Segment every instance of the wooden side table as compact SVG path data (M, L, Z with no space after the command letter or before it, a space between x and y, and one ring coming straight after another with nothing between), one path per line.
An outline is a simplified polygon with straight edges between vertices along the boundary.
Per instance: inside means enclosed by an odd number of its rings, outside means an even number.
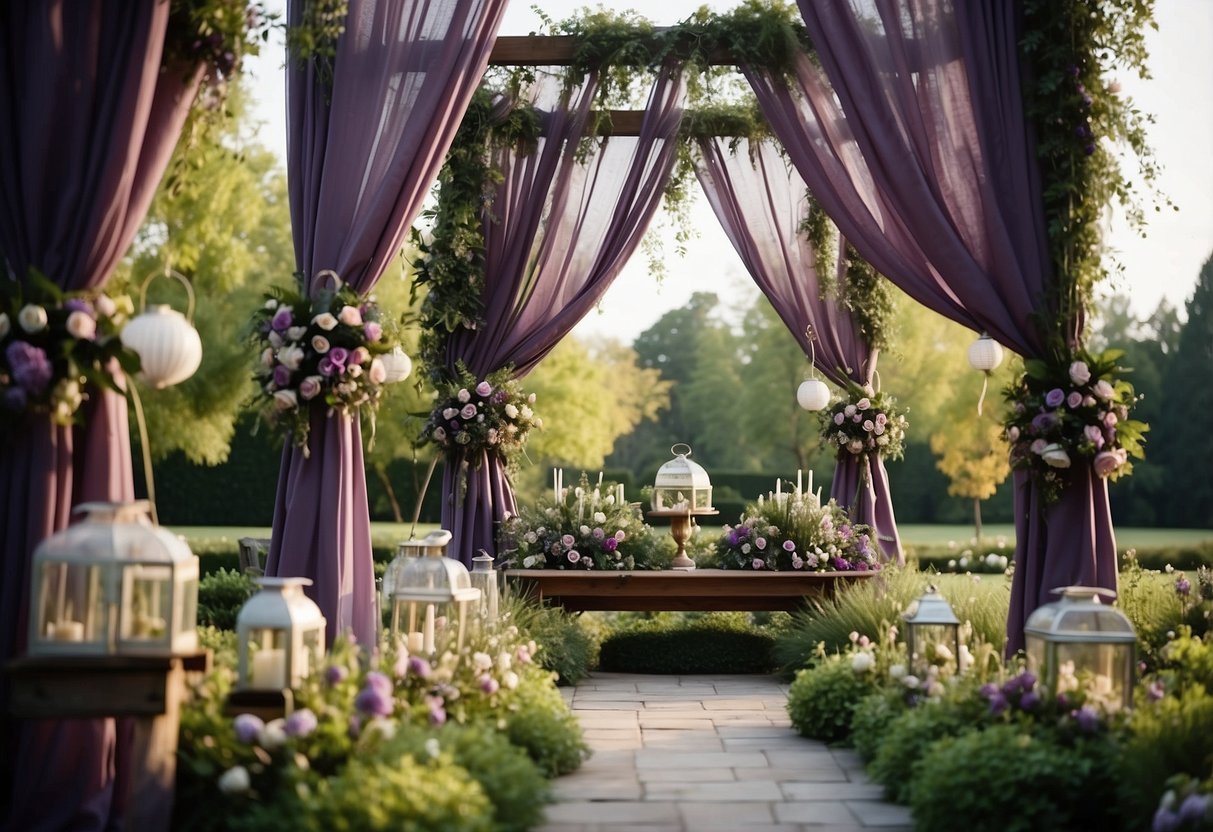
M211 663L210 650L187 654L165 656L27 657L12 661L4 668L10 683L9 713L17 718L47 719L132 717L135 725L131 756L133 769L126 800L128 828L142 832L170 829L175 779L180 707L185 694L186 673L207 672Z

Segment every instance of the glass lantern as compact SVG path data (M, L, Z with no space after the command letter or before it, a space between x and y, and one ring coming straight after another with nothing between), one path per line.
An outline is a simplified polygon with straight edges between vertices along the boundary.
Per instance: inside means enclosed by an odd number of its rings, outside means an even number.
M242 607L237 618L238 658L238 690L279 691L296 686L314 670L319 668L324 655L326 621L319 607L304 594L303 588L313 583L310 579L298 577L264 577L255 579L260 588Z
M1120 610L1101 602L1100 594L1116 595L1108 589L1073 586L1053 591L1061 594L1061 600L1038 607L1028 618L1024 628L1028 669L1035 674L1052 697L1083 686L1089 697L1094 697L1113 709L1131 706L1137 636L1130 621Z
M85 515L83 520L47 538L35 550L33 560L28 651L30 655L163 655L197 651L197 600L200 562L182 539L152 522L148 501L122 503L85 503L74 510Z
M485 624L490 624L496 621L498 615L499 599L499 590L493 557L481 550L481 554L473 558L473 568L470 574L470 581L472 586L481 592L479 607L480 618Z
M912 602L903 615L906 626L906 640L911 669L916 674L924 677L930 666L952 660L959 666L959 621L949 604L934 585L929 585L926 592L919 598Z
M393 643L401 643L412 654L431 654L435 652L437 631L440 617L449 620L450 606L456 607L458 622L458 645L461 649L465 630L467 605L480 598L480 590L472 586L469 572L461 562L445 556L445 547L451 537L450 532L441 529L420 540L407 541L400 546L417 555L405 563L389 594L385 585L384 599L391 607L390 631Z
M714 511L712 504L712 486L708 475L703 467L689 459L692 453L690 446L680 442L670 448L675 457L660 467L655 478L652 507L654 511L661 512L685 511L690 514ZM686 452L679 452L678 448L683 448Z

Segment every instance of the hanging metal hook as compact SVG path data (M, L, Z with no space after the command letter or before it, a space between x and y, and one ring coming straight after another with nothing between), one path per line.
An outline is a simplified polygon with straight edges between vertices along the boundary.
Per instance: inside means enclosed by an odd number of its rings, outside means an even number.
M148 288L152 281L161 277L175 279L180 282L186 291L188 300L187 305L186 319L192 324L195 307L195 294L190 281L181 273L173 268L166 261L163 273L152 273L142 283L140 289L140 312L146 311Z

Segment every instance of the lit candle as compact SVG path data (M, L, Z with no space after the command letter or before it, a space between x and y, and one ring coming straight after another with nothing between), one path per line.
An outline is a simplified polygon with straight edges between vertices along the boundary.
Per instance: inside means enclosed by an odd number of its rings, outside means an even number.
M777 478L776 483L776 496L779 497L782 495L782 484L781 479Z
M811 468L808 475L808 484L807 493L811 494L813 491L813 471Z
M799 500L802 491L802 470L798 468L797 475L796 495Z
M598 479L597 486L599 488L601 488L602 483L603 479L603 473L600 471Z
M435 650L435 610L433 604L427 604L426 609L426 615L423 630L423 651L428 654L432 654Z
M420 654L424 649L424 638L422 632L410 632L407 636L407 649L410 654Z
M84 640L84 623L72 620L65 620L57 622L52 622L48 623L48 638L59 641L73 641L78 642Z
M559 503L559 481L557 469L553 468L553 495L554 503Z
M286 673L285 652L281 649L261 649L254 654L251 681L253 687L263 689L282 689L286 687Z

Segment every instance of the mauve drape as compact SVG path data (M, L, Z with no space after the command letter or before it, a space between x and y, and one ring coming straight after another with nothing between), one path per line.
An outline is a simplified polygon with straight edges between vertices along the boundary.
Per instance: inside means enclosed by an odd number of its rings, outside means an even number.
M713 210L755 282L805 352L828 379L842 386L848 379L863 385L873 380L877 356L862 337L850 312L838 297L823 297L814 249L800 231L810 208L805 183L771 142L736 141L726 136L700 139L696 173ZM831 494L841 505L851 507L853 520L873 526L887 560L904 563L883 460L846 454L837 460ZM838 285L842 287L846 260L839 256ZM810 344L805 329L812 325L816 343ZM845 255L845 241L840 241L840 254Z
M1036 315L1049 319L1048 304L1061 279L1050 269L1038 164L1023 105L1019 62L1020 10L1017 3L941 3L937 0L798 0L822 69L804 57L796 62L793 83L751 67L745 70L768 120L814 194L862 256L915 299L974 330L984 330L1025 357L1043 357L1049 334L1036 327ZM1008 650L1021 648L1023 619L1059 585L1083 583L1115 588L1115 550L1107 505L1106 482L1076 471L1065 500L1046 509L1027 480L1016 489L1017 543L1015 575L1008 626ZM1078 323L1070 320L1060 334L1073 344Z
M297 268L310 283L323 270L332 270L361 294L369 292L398 251L432 184L487 63L507 0L351 0L344 34L339 38L331 90L319 81L315 65L289 62L287 76L288 120L288 184ZM267 574L312 578L309 593L328 618L328 640L347 631L363 644L373 644L377 612L360 425L354 417L337 415L327 419L321 407L312 407L309 458L289 442L282 455ZM298 23L305 3L291 0L287 16Z
M132 241L170 157L196 88L197 74L160 67L169 9L161 0L83 3L24 1L0 5L0 254L6 279L22 280L33 267L67 290L102 286ZM4 548L0 594L0 664L25 651L30 555L38 542L69 524L71 507L90 500L131 500L134 495L125 401L118 395L94 390L83 427L69 430L32 417L18 434L0 439L0 539ZM11 798L2 828L16 830L100 829L118 821L122 809L114 793L116 730L114 720L12 721L2 716L4 728L4 798Z
M461 361L479 378L510 365L518 378L526 375L594 306L638 245L658 205L674 164L684 93L680 72L664 68L655 82L638 137L615 136L604 142L593 141L580 159L576 149L584 133L596 83L593 74L561 100L559 83L551 74L540 74L533 91L535 105L548 112L545 135L534 153L525 155L505 148L494 159L504 176L485 215L486 264L484 325L473 331L461 330L450 337L447 352L448 370ZM511 486L498 456L484 453L478 461L457 456L448 460L443 477L443 527L453 531L450 553L468 565L479 549L496 554L495 525L516 509Z

